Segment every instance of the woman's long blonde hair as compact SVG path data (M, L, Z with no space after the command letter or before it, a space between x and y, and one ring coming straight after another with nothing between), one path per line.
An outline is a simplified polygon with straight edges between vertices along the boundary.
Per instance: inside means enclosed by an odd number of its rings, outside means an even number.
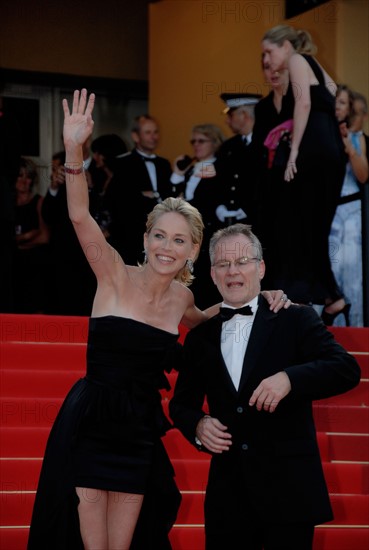
M298 30L288 25L277 25L266 32L263 37L262 41L266 40L281 47L286 40L290 42L296 51L301 54L315 55L317 52L317 46L315 45L309 32L304 30Z

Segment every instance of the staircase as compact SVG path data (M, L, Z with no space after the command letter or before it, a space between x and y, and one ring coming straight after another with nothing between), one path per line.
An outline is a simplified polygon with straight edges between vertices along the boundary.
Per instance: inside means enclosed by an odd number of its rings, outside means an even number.
M64 398L73 383L84 374L88 319L83 317L68 317L9 315L2 314L0 318L0 402L1 409L0 448L0 550L25 550L33 504L44 448L49 431ZM369 328L331 328L337 340L356 357L362 369L362 379L359 386L347 394L316 402L314 408L319 444L335 516L334 522L317 527L314 550L368 550L369 546ZM176 471L177 481L183 497L177 521L170 534L173 550L204 550L203 516L203 504L209 461L208 455L199 452L187 442L177 430L173 429L163 439ZM164 409L167 413L171 392L162 391ZM176 373L170 373L169 378L173 388L176 378Z

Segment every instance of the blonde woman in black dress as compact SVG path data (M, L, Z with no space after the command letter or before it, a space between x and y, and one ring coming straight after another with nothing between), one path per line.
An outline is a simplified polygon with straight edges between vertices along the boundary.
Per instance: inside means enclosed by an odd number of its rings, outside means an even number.
M293 93L293 130L290 154L283 175L285 191L280 204L274 204L275 210L282 209L285 214L285 222L272 245L275 249L274 258L280 257L279 266L273 265L274 272L279 272L275 282L287 290L294 302L321 304L325 306L327 312L332 313L345 307L345 302L334 277L330 264L328 240L330 228L341 191L345 168L344 152L335 113L335 102L336 84L314 57L316 49L307 31L299 31L287 25L279 25L266 32L262 40L263 59L273 71L287 70Z

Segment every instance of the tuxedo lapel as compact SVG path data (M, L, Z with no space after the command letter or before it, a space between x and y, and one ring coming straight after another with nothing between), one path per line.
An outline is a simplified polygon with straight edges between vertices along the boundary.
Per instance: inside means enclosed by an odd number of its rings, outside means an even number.
M239 387L240 392L248 379L250 374L255 366L260 353L264 350L268 340L274 328L274 324L277 314L269 310L269 306L265 299L261 296L259 296L259 305L251 331L244 360Z
M148 170L147 171L146 163L142 155L139 154L135 148L132 152L132 157L134 160L134 168L136 172L133 178L133 184L137 185L137 189L143 191L152 190L152 185Z

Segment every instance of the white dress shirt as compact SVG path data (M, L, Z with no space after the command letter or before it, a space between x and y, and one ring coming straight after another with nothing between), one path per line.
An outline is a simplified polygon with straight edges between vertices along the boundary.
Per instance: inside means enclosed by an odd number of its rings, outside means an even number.
M223 322L221 334L221 352L231 378L236 389L238 390L242 371L243 363L248 343L249 338L258 306L258 295L252 301L242 305L250 305L253 313L253 316L237 314L227 321ZM223 302L221 306L231 307Z

